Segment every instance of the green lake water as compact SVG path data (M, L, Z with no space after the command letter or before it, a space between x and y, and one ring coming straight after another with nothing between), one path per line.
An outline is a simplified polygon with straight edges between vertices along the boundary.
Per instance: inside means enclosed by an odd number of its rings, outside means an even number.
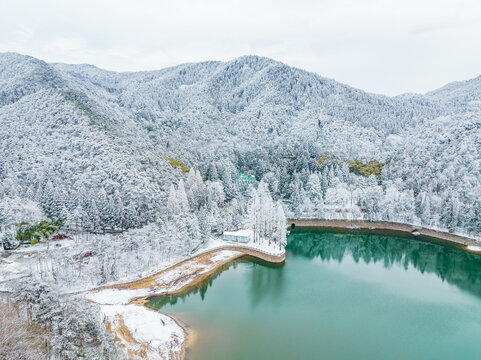
M181 296L151 298L148 305L173 316L198 332L198 338L188 351L187 360L266 359L436 359L456 360L481 359L481 256L467 253L453 248L407 238L367 234L338 233L309 229L294 229L288 237L287 258L284 266L270 266L256 261L242 260L233 262L196 288Z

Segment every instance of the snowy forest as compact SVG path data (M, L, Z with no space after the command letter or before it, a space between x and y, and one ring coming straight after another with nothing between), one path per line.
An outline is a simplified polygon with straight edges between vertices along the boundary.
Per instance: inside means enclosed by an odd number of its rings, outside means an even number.
M367 93L319 76L264 58L247 56L226 63L210 62L183 65L158 71L131 73L116 73L85 65L49 64L30 57L9 53L1 55L0 127L0 223L3 229L23 221L38 221L43 218L62 218L64 228L72 232L102 233L137 229L152 223L189 240L175 249L194 249L208 234L241 227L247 216L248 204L253 198L248 186L257 188L259 181L265 182L275 202L280 201L288 217L382 220L409 223L479 237L481 226L480 142L481 138L480 97L481 78L454 84L425 95L408 94L391 98ZM256 176L253 184L245 184L237 178L240 172Z

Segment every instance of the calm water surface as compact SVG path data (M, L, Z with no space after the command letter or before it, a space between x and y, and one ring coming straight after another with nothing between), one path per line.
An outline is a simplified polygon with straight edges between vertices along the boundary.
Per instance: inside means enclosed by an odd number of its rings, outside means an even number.
M481 256L469 254L455 249L409 239L389 236L333 233L319 230L294 229L288 237L288 255L285 265L276 267L246 260L234 262L195 289L182 296L152 298L148 305L174 316L197 331L199 337L187 354L188 360L243 359L463 359L481 359Z

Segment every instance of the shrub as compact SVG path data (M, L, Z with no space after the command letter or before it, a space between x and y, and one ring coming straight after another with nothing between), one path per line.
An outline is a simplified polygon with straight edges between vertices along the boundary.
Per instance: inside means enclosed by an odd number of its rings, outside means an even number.
M50 219L48 220L42 220L39 224L33 225L28 224L30 223L24 222L20 223L16 235L16 239L21 242L29 242L33 245L37 243L43 239L49 239L54 233L58 232L61 225L61 220L54 220Z
M18 246L19 242L12 234L8 233L4 233L1 237L0 240L4 250L10 250L14 249Z

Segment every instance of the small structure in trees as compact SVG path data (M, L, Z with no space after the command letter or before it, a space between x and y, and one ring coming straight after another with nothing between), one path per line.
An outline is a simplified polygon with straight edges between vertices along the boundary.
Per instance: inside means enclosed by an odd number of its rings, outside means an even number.
M252 235L253 235L251 230L241 229L242 230L224 232L222 236L223 240L232 241L236 242L247 243L252 239Z

